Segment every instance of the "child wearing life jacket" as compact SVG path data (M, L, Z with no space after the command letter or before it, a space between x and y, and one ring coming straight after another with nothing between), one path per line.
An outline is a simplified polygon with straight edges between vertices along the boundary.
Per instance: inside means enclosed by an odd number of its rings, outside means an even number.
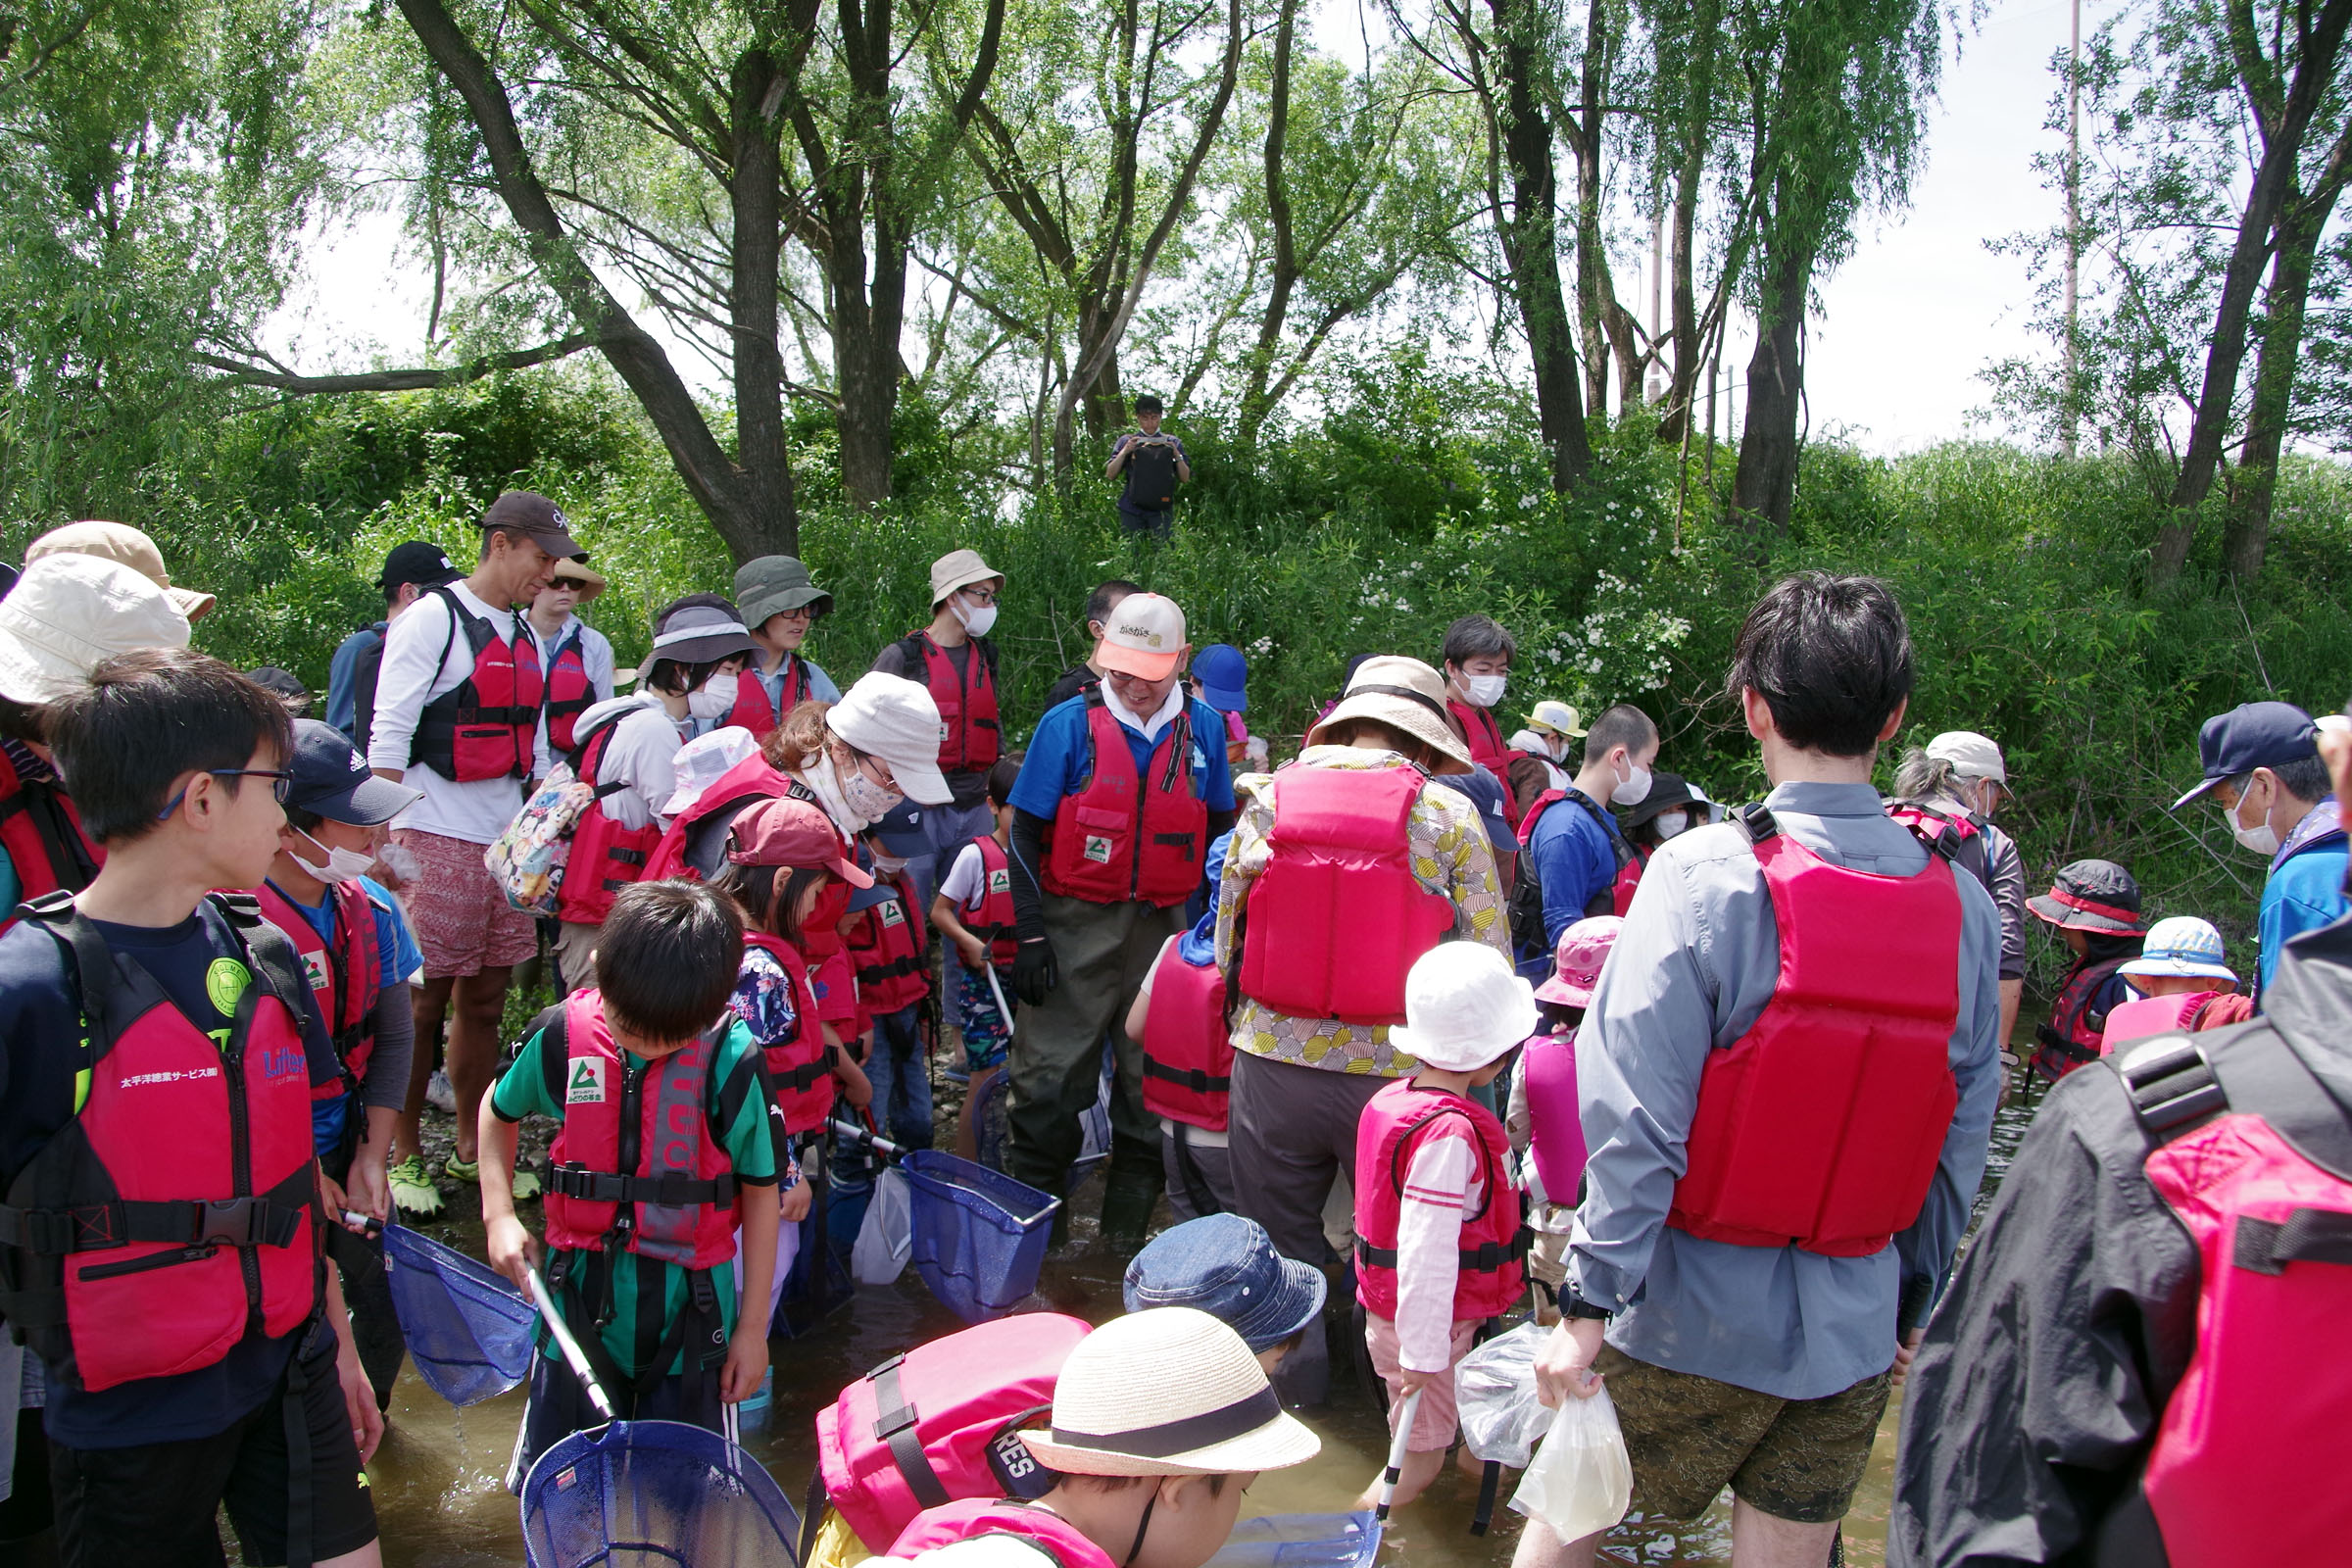
M74 1563L220 1562L217 1515L224 1503L251 1561L366 1568L380 1561L373 1509L361 1470L383 1422L358 1357L337 1271L321 1268L313 1091L340 1087L341 1068L295 948L247 895L207 891L260 885L277 853L292 729L281 704L219 661L180 649L149 649L105 661L50 700L46 733L105 864L82 892L36 900L0 944L0 1312L39 1357L46 1384L45 1423L63 1558ZM288 1429L308 1437L308 1463L289 1456Z
M1537 1031L1526 1043L1511 1088L1505 1123L1528 1200L1532 1242L1526 1266L1539 1323L1557 1321L1557 1290L1565 1282L1568 1246L1588 1152L1581 1120L1575 1062L1576 1037L1602 968L1624 923L1619 915L1589 916L1564 928L1555 951L1553 975L1534 992L1540 1017Z
M2052 1082L2098 1057L2108 1014L2132 996L2121 966L2141 954L2146 923L2142 915L2140 891L2132 873L2114 862L2094 858L2076 861L2060 868L2048 893L2027 900L2028 912L2057 930L2075 956L2054 1001L2050 1022L2035 1027L2038 1048L2031 1065L2044 1080Z
M1214 962L1219 892L1230 832L1212 842L1206 859L1204 884L1208 891L1207 908L1196 925L1165 940L1124 1021L1128 1037L1143 1044L1145 1108L1158 1118L1167 1197L1177 1221L1237 1210L1229 1152L1228 1122L1233 1054L1227 1018L1225 977Z
M1532 989L1502 955L1483 942L1443 942L1415 961L1405 984L1406 1024L1391 1030L1390 1043L1421 1063L1411 1076L1394 1080L1368 1102L1359 1122L1354 1176L1357 1285L1373 1362L1388 1388L1391 1428L1403 1419L1410 1395L1421 1394L1395 1500L1409 1503L1436 1477L1458 1427L1452 1370L1484 1322L1515 1305L1523 1285L1522 1204L1509 1175L1505 1128L1469 1091L1494 1081L1510 1053L1535 1030L1538 1019ZM1381 1484L1377 1475L1356 1505L1374 1507Z
M889 1138L905 1148L927 1149L932 1145L932 1098L927 1046L921 1028L922 1006L930 995L927 927L919 921L915 887L900 860L896 875L874 877L870 888L852 897L844 938L855 974L871 1079L878 1079L878 1109ZM880 850L869 845L879 871Z
M1004 1067L1009 1046L1010 1022L998 1004L1002 994L1009 1004L1010 972L1017 946L1010 877L1011 791L1019 775L1022 758L1010 755L993 764L986 785L996 819L994 831L963 846L943 878L930 909L932 925L954 949L953 984L955 1014L969 1075L957 1129L956 1154L970 1160L978 1155L974 1111L989 1081Z
M934 1507L916 1516L893 1544L889 1559L951 1568L960 1565L1015 1568L1200 1568L1224 1545L1238 1517L1250 1476L1303 1463L1319 1452L1319 1438L1282 1408L1260 1366L1237 1333L1207 1314L1186 1307L1158 1307L1113 1319L1085 1338L1069 1354L1055 1383L1051 1429L1019 1434L1030 1456L1059 1479L1036 1501L968 1499ZM1005 1549L972 1549L983 1539Z
M760 1049L727 1005L740 969L744 931L734 906L706 886L676 881L634 885L618 894L594 951L595 982L540 1014L482 1108L479 1126L487 1259L521 1287L542 1250L515 1216L511 1182L520 1118L534 1113L558 1120L545 1203L548 1286L622 1419L671 1419L721 1431L722 1407L753 1395L764 1375L781 1167L763 1095ZM563 1358L542 1334L509 1486L516 1489L537 1457L564 1436L602 1421ZM740 1308L734 1267L738 1223L744 1236Z
M1217 1213L1192 1219L1161 1232L1133 1257L1123 1279L1123 1301L1127 1312L1181 1305L1207 1312L1239 1334L1270 1377L1310 1331L1318 1331L1328 1286L1320 1268L1280 1255L1262 1225L1234 1213Z
M314 1145L323 1172L322 1190L330 1222L348 1211L385 1221L390 1215L387 1160L393 1129L406 1095L414 1035L409 982L423 962L399 906L385 889L364 875L382 825L420 798L420 792L374 776L341 732L318 720L296 719L285 816L269 877L256 890L265 916L293 939L310 988L330 1032L341 1069L337 1082L313 1091ZM383 1269L380 1236L330 1236L330 1250L341 1268L359 1348L380 1407L385 1407L405 1350Z
M2155 923L2148 932L2140 956L2123 964L2118 972L2130 982L2134 998L2114 1006L2106 1015L2100 1053L2111 1055L2119 1045L2164 1033L2207 1031L2245 1021L2253 1015L2253 1000L2236 993L2237 978L2224 961L2224 941L2214 925L2193 916L2176 916Z

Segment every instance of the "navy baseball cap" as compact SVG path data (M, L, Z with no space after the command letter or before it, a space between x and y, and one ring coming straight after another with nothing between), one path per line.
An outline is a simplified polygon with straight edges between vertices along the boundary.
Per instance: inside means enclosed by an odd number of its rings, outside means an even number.
M419 790L376 777L347 737L334 727L315 719L294 720L294 750L286 765L293 775L285 804L327 819L354 825L373 826L387 821L423 797Z
M2317 757L2317 726L2312 716L2299 708L2279 701L2252 702L2205 720L2199 736L2203 780L2174 803L2175 810L2211 791L2220 783L2261 767L2271 767Z
M1201 682L1203 702L1221 712L1242 712L1248 710L1246 689L1249 667L1245 655L1231 645L1213 644L1199 650L1192 658L1191 673Z
M1166 1306L1189 1306L1215 1316L1239 1335L1253 1353L1273 1348L1312 1325L1324 1309L1326 1282L1320 1270L1278 1253L1262 1225L1236 1214L1202 1216L1167 1229L1136 1254L1123 1277L1123 1303L1129 1312Z
M388 554L378 579L379 585L388 595L404 585L414 584L421 588L440 586L459 580L465 575L453 564L440 545L422 541L409 541L395 547Z

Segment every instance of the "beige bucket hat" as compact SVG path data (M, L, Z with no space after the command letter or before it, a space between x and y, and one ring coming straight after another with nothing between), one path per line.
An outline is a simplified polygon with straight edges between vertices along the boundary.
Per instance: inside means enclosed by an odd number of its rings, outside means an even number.
M1383 656L1365 660L1355 671L1341 702L1304 736L1307 745L1319 744L1324 731L1350 719L1366 718L1380 721L1427 743L1457 766L1444 771L1467 772L1472 764L1467 745L1457 731L1447 710L1444 678L1430 665L1405 656Z
M935 607L958 590L992 580L1003 580L1004 574L986 563L977 551L963 548L944 556L932 564L930 575L930 600Z
M30 563L0 608L0 696L31 706L50 702L85 684L92 668L108 658L145 648L186 648L190 640L190 623L165 588L129 565L94 554L50 554Z
M33 540L25 549L25 564L55 554L78 554L117 562L130 567L165 589L177 609L191 623L217 607L217 595L172 585L158 547L144 531L126 524L103 520L85 520L66 524Z

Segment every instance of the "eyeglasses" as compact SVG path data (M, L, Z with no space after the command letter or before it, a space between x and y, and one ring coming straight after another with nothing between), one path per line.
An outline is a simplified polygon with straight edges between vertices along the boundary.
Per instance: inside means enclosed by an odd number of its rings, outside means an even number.
M964 597L981 606L993 606L999 602L1000 595L998 591L978 588L965 588L957 591Z
M281 806L289 799L294 775L292 771L282 769L272 770L239 768L235 769L206 769L201 771L215 777L261 777L272 780L272 795L275 802ZM188 786L174 793L157 814L156 820L166 820L174 812L184 798Z

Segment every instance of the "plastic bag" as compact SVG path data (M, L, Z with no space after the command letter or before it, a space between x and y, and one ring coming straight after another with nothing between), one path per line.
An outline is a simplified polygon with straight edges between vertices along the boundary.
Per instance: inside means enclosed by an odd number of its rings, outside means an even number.
M1550 1329L1529 1322L1486 1342L1457 1363L1454 1375L1460 1424L1466 1446L1477 1458L1516 1469L1527 1469L1534 1448L1549 1429L1555 1413L1538 1401L1533 1363Z
M912 1249L911 1200L906 1178L895 1165L885 1170L874 1184L872 1196L856 1242L851 1259L853 1276L859 1285L887 1285L895 1283L910 1257Z
M1543 1520L1564 1544L1610 1529L1623 1519L1630 1505L1632 1476L1629 1457L1613 1406L1604 1388L1588 1398L1565 1397L1509 1504L1515 1511Z

